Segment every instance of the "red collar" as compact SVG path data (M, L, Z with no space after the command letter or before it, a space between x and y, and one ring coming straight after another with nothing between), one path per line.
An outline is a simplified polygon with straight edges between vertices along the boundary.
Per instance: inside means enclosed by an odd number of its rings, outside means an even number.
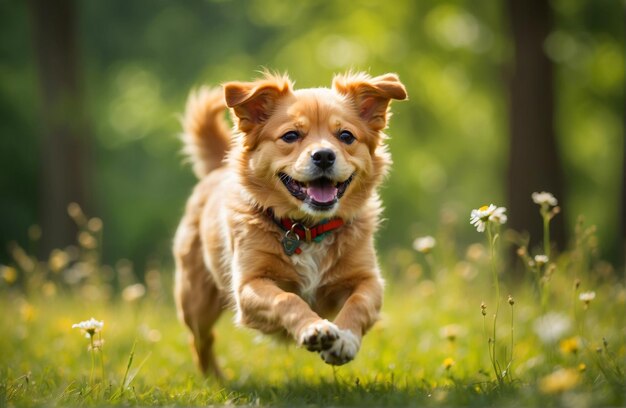
M297 221L287 218L277 219L274 214L273 210L270 208L265 211L271 219L285 231L284 235L281 242L287 255L298 254L302 252L300 245L301 242L319 242L330 232L339 228L346 223L340 218L334 218L325 220L313 226L309 227Z

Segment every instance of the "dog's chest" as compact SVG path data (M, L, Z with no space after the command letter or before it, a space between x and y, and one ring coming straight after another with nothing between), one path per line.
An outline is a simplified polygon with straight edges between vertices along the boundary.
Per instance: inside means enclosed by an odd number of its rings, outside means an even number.
M291 259L297 273L301 279L300 292L301 297L310 304L315 303L315 295L324 275L327 271L330 263L328 257L329 247L334 244L334 236L331 235L319 243L303 243L300 247L302 251L300 254L292 255Z

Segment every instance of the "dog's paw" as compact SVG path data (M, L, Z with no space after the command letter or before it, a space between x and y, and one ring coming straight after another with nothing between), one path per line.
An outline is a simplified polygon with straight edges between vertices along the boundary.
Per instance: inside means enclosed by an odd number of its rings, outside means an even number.
M336 340L340 337L340 329L334 324L326 320L321 320L314 323L305 328L299 339L299 344L307 348L307 350L320 352L321 351L330 349L334 344Z
M360 347L360 339L348 330L343 330L339 329L339 335L330 348L321 351L320 356L327 364L334 365L343 365L354 359Z

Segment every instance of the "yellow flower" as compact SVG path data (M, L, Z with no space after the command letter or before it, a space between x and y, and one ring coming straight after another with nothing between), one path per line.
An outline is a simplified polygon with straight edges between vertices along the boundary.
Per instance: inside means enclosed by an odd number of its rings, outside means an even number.
M580 351L582 344L581 346L581 341L579 337L573 337L562 340L560 343L560 350L565 354L576 354Z
M562 368L542 378L539 383L539 388L543 393L550 394L560 393L572 389L579 383L580 375L577 370L570 368Z
M443 367L447 370L449 370L455 363L455 362L452 358L448 357L449 358L444 359L443 363Z
M578 370L579 372L583 372L586 371L586 364L582 363L581 362L578 366Z

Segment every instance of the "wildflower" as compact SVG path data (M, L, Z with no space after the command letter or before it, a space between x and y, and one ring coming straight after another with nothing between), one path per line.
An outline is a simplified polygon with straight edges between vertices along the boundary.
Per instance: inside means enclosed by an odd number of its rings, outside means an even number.
M452 358L448 357L449 358L444 359L443 364L442 364L446 370L449 370L455 363L455 362Z
M504 224L507 222L508 218L504 213L507 209L504 207L497 207L490 216L489 221L495 222L500 224Z
M550 258L546 255L537 255L534 257L534 261L537 266L540 267L548 263L549 259Z
M552 312L550 312L534 321L533 327L534 331L543 343L553 343L560 339L564 334L570 330L571 326L571 321L569 317L563 314Z
M532 199L535 203L540 205L543 206L550 206L554 207L558 205L557 199L550 193L545 191L540 193L536 192L532 193Z
M431 236L423 236L425 237L420 237L416 239L413 243L413 248L417 251L425 254L430 253L433 248L434 248L436 244L436 239Z
M483 206L478 209L472 209L470 216L470 224L475 226L478 232L484 232L486 224L488 221L490 216L497 207L491 203L489 206Z
M72 325L72 328L78 328L85 332L85 336L88 338L92 338L96 333L101 331L103 327L103 321L97 321L93 317L89 320L80 322Z
M586 364L582 363L581 362L578 366L578 370L579 372L583 372L586 371Z
M454 342L459 335L461 334L462 330L462 328L458 325L454 324L450 324L441 328L440 333L441 337L442 337L451 342Z
M580 350L582 346L581 341L579 337L573 337L562 340L559 345L561 352L565 354L577 354Z
M585 310L587 308L590 302L594 299L595 299L596 295L594 291L590 291L588 292L584 292L579 295L579 299L584 303Z
M588 303L595 298L596 295L594 291L590 291L588 292L584 292L579 295L579 299L584 302Z
M580 379L580 376L577 370L569 368L567 369L562 368L542 378L539 383L539 388L543 393L550 394L560 393L571 389L577 385Z
M88 346L88 350L91 351L98 350L102 350L105 341L103 340L105 339L96 339Z
M504 213L507 209L504 207L497 207L491 203L489 206L483 206L478 209L472 209L470 216L470 223L476 227L478 232L484 232L486 226L488 222L492 222L496 223L503 224L507 221L507 217Z

